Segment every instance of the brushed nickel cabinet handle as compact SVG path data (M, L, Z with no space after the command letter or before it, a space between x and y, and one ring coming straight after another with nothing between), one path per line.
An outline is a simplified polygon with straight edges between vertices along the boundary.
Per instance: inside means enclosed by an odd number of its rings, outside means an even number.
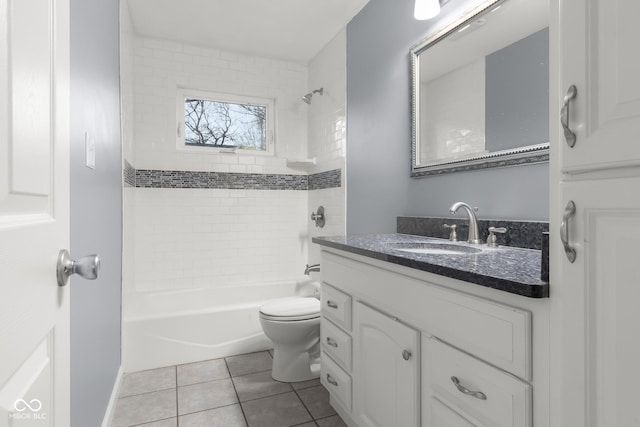
M483 393L479 391L474 391L470 390L462 385L457 377L453 376L452 375L451 380L458 390L462 393L476 398L482 400L487 400L487 396Z
M336 309L338 308L338 304L330 300L328 300L327 303L327 305L329 308Z
M329 337L327 337L326 340L327 344L332 347L337 348L338 348L338 343L336 341Z
M569 219L575 215L576 209L575 203L573 201L569 201L566 206L561 224L560 233L561 240L564 247L565 253L569 261L572 263L576 260L576 253L575 249L571 247L569 240L569 234L568 227Z
M570 148L573 148L576 142L576 134L570 129L569 124L569 107L570 101L576 97L577 93L577 89L575 85L571 85L568 89L567 93L563 99L563 102L561 110L561 124L563 128L564 132L564 136L567 143Z
M338 382L333 379L330 375L331 374L327 374L326 377L328 383L334 386L338 386Z

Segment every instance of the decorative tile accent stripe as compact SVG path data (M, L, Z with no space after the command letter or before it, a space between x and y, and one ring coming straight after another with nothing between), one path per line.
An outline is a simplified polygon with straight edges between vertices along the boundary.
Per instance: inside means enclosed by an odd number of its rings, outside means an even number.
M336 188L341 187L341 169L336 169L328 171L309 175L308 178L308 189L311 190L331 188Z
M136 185L136 171L134 167L125 159L124 162L124 168L123 173L124 183L125 187L135 187Z
M227 173L192 171L138 170L136 172L136 187L151 188L192 188L215 189L243 189L266 190L308 190L308 177L305 175L271 174Z
M310 175L274 174L230 173L194 171L176 171L136 169L125 159L124 176L125 186L133 186L141 188L190 188L276 190L311 190L331 188L339 188L341 184L341 170L337 169Z

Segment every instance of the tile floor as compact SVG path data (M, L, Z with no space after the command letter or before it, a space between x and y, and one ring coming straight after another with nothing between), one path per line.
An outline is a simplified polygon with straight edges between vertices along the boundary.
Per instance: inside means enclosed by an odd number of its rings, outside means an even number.
M265 351L188 364L131 373L124 376L111 427L258 427L347 427L330 405L328 393L318 380L296 383L283 383L273 380L270 374L272 359L270 352Z

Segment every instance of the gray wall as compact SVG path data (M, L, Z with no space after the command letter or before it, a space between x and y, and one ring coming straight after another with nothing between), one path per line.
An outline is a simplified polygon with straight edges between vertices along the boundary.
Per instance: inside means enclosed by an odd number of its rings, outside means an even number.
M71 256L78 257L97 252L103 261L99 279L91 282L74 276L71 281L71 404L72 426L99 426L104 416L120 365L121 343L121 210L121 154L119 100L119 0L71 0ZM96 142L96 170L84 167L84 136L87 130Z
M548 168L547 164L457 173L423 178L410 178L410 69L408 52L412 45L442 25L450 22L466 10L478 4L480 0L452 0L444 6L438 18L426 21L418 21L413 18L414 0L370 0L369 4L351 21L347 28L347 228L349 234L395 231L395 220L397 215L430 216L447 216L449 206L456 201L462 200L479 207L478 218L548 220Z

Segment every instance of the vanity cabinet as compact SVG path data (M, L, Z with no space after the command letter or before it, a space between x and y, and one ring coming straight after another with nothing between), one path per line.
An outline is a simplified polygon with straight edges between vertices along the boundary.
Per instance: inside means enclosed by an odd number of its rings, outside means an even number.
M560 77L550 83L556 112L552 112L551 141L551 203L550 230L564 230L551 234L551 278L553 297L551 301L552 328L551 377L552 427L640 426L638 411L640 371L640 350L637 302L640 298L637 269L640 232L640 83L638 78L640 67L638 52L640 4L637 0L564 0L552 3L551 34L557 34L557 69L551 73ZM557 120L563 103L568 104L568 129L577 135L573 147L568 144L563 125ZM575 85L577 94L573 100L564 100L570 85Z
M472 426L501 427L533 427L534 411L539 411L536 426L548 426L548 407L543 397L548 395L548 372L546 363L548 344L543 337L548 334L547 300L531 299L493 290L483 290L474 285L324 246L321 253L323 270L321 338L322 348L322 382L329 391L332 405L349 426L421 427ZM540 400L539 408L532 407L536 392ZM534 322L541 331L533 335ZM350 319L340 313L349 313ZM471 292L463 291L470 286Z

